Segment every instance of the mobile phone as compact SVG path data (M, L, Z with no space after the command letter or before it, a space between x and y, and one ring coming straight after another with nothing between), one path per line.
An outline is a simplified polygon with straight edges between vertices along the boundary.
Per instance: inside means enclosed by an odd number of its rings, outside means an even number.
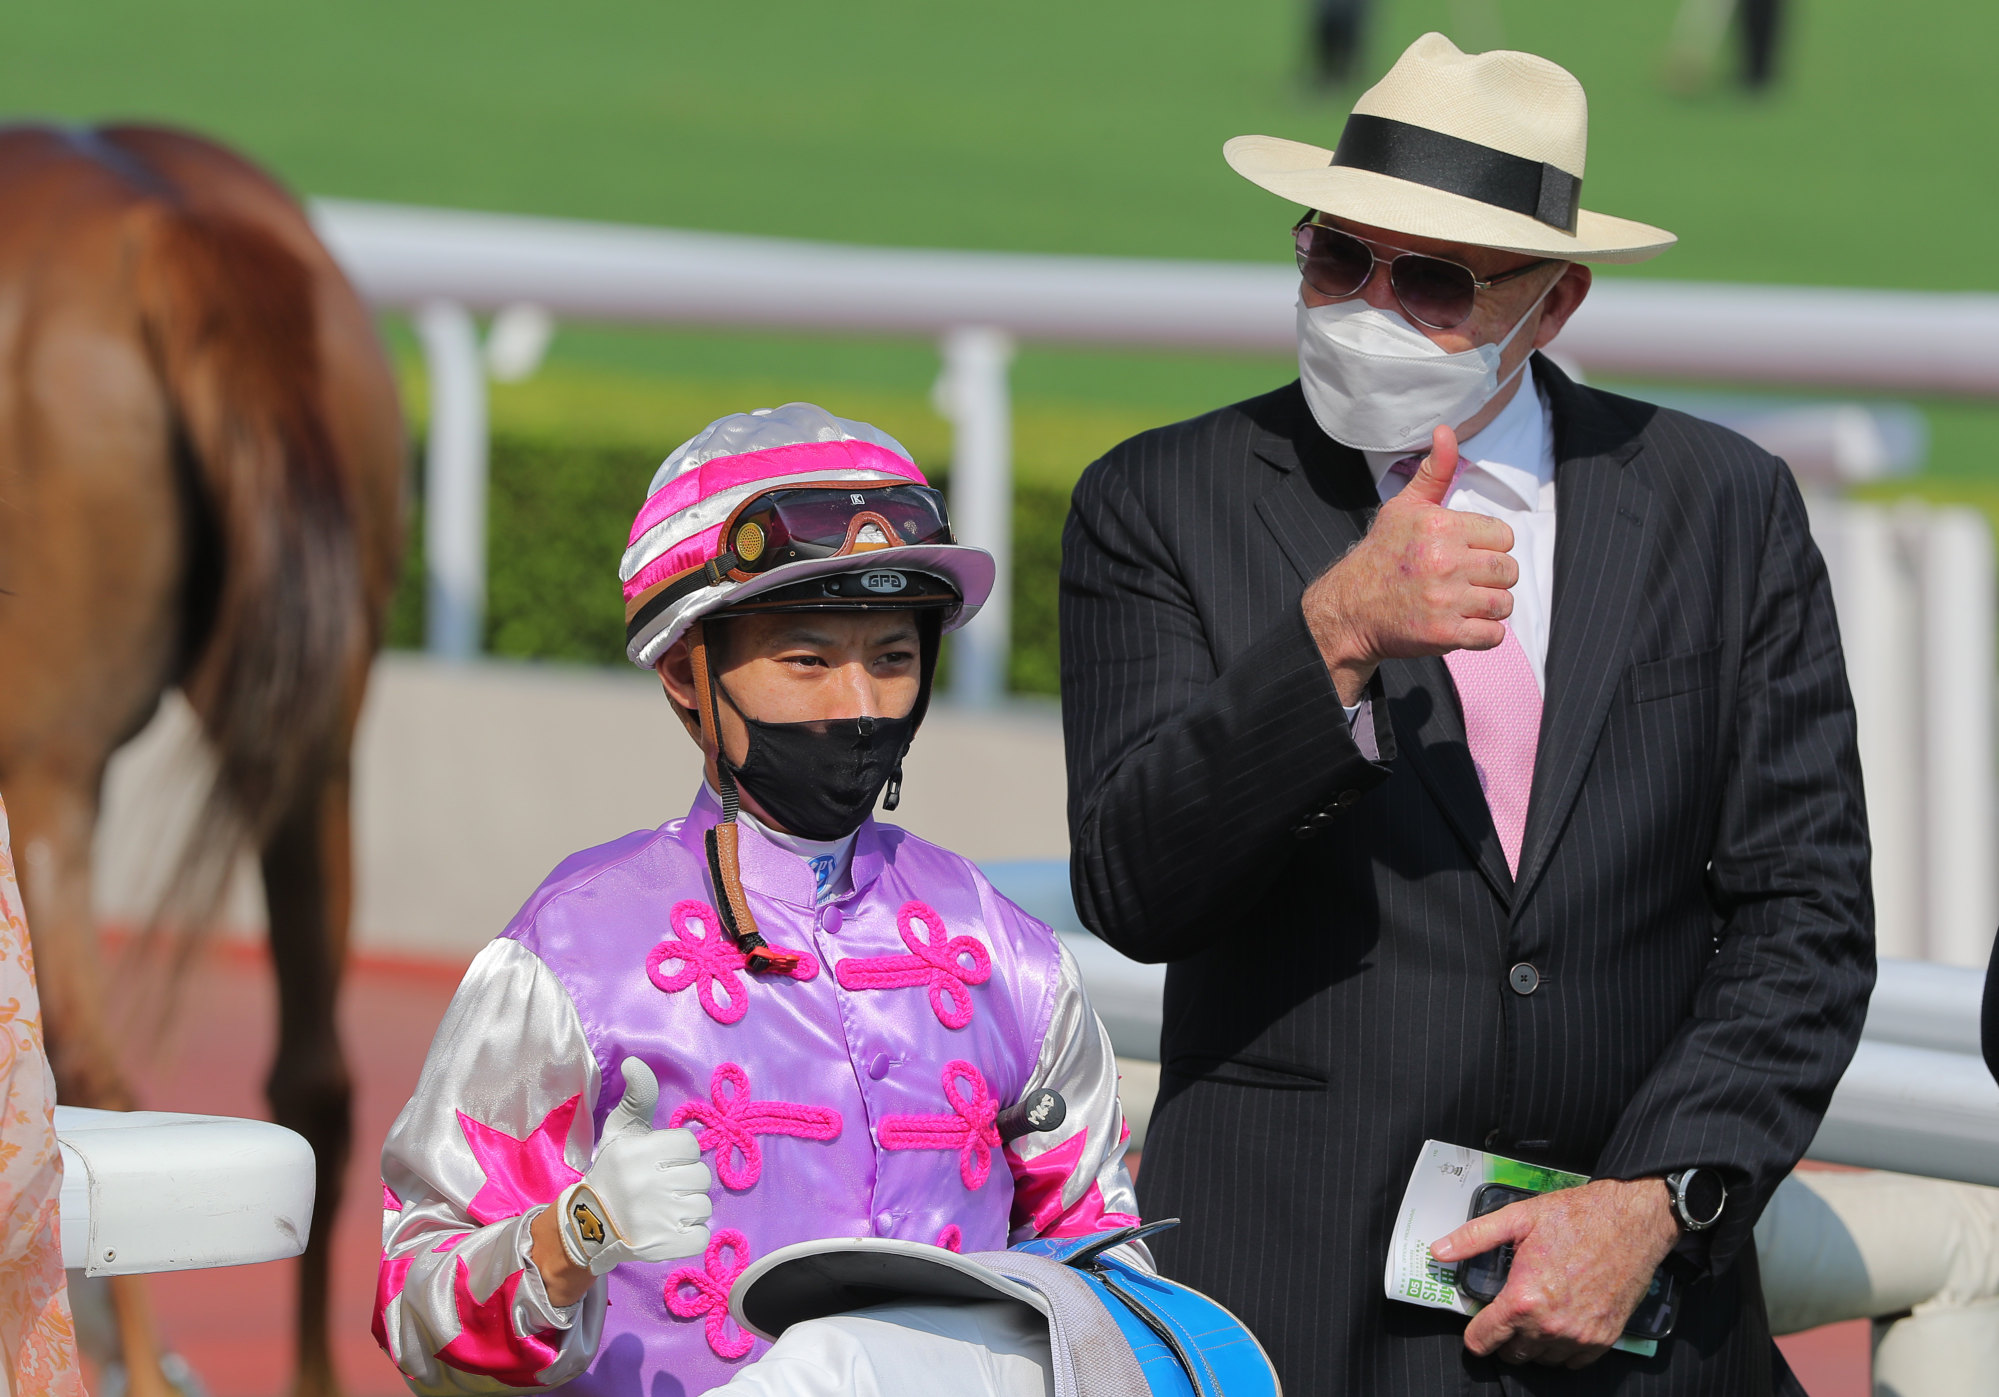
M1484 1304L1495 1300L1505 1285L1513 1255L1513 1244L1506 1243L1493 1250L1459 1262L1456 1288ZM1511 1204L1537 1196L1534 1191L1488 1181L1474 1192L1469 1218L1482 1217Z
M1646 1295L1639 1303L1627 1323L1625 1333L1637 1338L1660 1340L1671 1333L1677 1314L1677 1293L1673 1275L1662 1267L1654 1275ZM1456 1288L1484 1304L1494 1300L1504 1287L1513 1257L1513 1245L1509 1243L1459 1263ZM1496 1183L1485 1183L1474 1194L1469 1218L1487 1215L1513 1203L1536 1196L1534 1191Z

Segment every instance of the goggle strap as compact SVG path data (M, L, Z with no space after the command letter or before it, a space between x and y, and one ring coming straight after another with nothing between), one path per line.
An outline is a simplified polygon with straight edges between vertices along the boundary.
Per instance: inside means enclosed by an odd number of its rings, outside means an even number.
M696 696L701 740L718 754L718 771L727 782L720 760L721 745L717 720L714 682L710 664L705 623L697 620L690 628L688 634L691 674ZM734 820L733 812L727 818Z
M723 807L723 820L707 832L704 840L717 913L730 940L747 959L749 969L758 973L789 973L800 963L797 954L772 949L759 932L741 882L739 848L740 793L722 753L716 706L716 678L708 653L706 625L698 621L691 629L689 650L703 744L715 750L717 775Z

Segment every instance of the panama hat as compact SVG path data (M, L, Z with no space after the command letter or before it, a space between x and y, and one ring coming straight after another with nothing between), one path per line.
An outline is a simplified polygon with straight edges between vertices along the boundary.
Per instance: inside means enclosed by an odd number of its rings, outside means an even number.
M1226 142L1223 156L1235 171L1266 190L1315 210L1390 231L1529 255L1585 262L1633 262L1651 258L1677 241L1663 229L1579 208L1587 144L1587 100L1581 84L1567 70L1544 58L1514 50L1468 55L1434 31L1415 40L1383 78L1359 98L1334 150L1271 136L1245 135Z

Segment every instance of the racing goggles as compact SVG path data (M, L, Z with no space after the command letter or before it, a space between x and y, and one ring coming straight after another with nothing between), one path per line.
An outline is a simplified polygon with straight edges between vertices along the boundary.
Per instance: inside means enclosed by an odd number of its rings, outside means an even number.
M659 604L670 605L693 592L728 581L743 582L787 564L914 545L946 545L954 543L943 493L926 485L857 482L780 488L751 497L733 512L721 530L719 556L672 583L660 597Z

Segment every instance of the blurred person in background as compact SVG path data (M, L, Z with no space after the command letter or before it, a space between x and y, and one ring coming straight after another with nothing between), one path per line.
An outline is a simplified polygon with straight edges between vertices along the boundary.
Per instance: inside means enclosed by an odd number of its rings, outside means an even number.
M565 1385L573 1393L1043 1392L1049 1367L1047 1326L1018 1302L791 1327L773 1348L730 1318L731 1282L779 1248L831 1238L885 1238L969 1253L1136 1226L1114 1057L1069 953L1050 930L998 895L970 862L873 818L878 797L895 809L903 760L926 712L942 636L975 614L994 582L991 555L954 543L944 505L900 444L876 429L797 403L721 419L671 454L654 477L622 563L629 659L658 673L676 716L704 752L706 777L687 816L566 859L468 970L383 1151L383 1246L374 1333L417 1393L481 1393ZM1066 1111L1002 1138L1002 1115L1041 1092L1059 1093ZM1142 1242L1118 1251L1150 1271Z
M1357 74L1364 47L1368 0L1314 0L1311 13L1311 36L1316 80L1323 86L1340 86L1352 81Z
M1680 0L1665 57L1665 78L1668 86L1687 94L1703 91L1714 83L1724 50L1732 41L1739 46L1736 79L1752 92L1768 89L1774 82L1788 13L1785 0Z
M1994 946L1983 992L1981 1023L1981 1047L1988 1068L1999 1080L1999 936L1995 936Z
M4 1080L4 1114L0 1114L0 1352L8 1393L82 1397L77 1347L65 1286L58 1213L63 1170L54 1128L55 1085L41 1037L41 1017L26 917L15 874L4 802L0 804L0 1080Z
M1168 962L1160 1090L1140 1184L1147 1213L1189 1221L1157 1247L1163 1268L1229 1304L1265 1341L1291 1394L1491 1392L1505 1379L1537 1393L1752 1394L1799 1390L1771 1340L1750 1229L1815 1132L1857 1041L1874 972L1869 850L1852 709L1826 575L1790 472L1746 439L1703 421L1575 384L1543 354L1591 288L1589 262L1639 262L1674 242L1660 229L1580 209L1588 117L1581 85L1554 63L1520 52L1468 55L1431 33L1358 101L1334 150L1261 136L1230 141L1229 164L1297 207L1299 382L1121 445L1083 474L1063 539L1061 631L1074 894L1085 925L1138 960ZM1513 1204L1431 1242L1440 1263L1512 1246L1507 1285L1476 1317L1388 1302L1382 1278L1399 1201L1426 1138L1591 1175L1593 1183ZM1608 1351L1662 1263L1681 1284L1677 1326L1652 1358Z
M1742 82L1752 90L1762 90L1771 85L1776 75L1778 53L1785 17L1783 0L1741 0L1739 21L1742 44Z

